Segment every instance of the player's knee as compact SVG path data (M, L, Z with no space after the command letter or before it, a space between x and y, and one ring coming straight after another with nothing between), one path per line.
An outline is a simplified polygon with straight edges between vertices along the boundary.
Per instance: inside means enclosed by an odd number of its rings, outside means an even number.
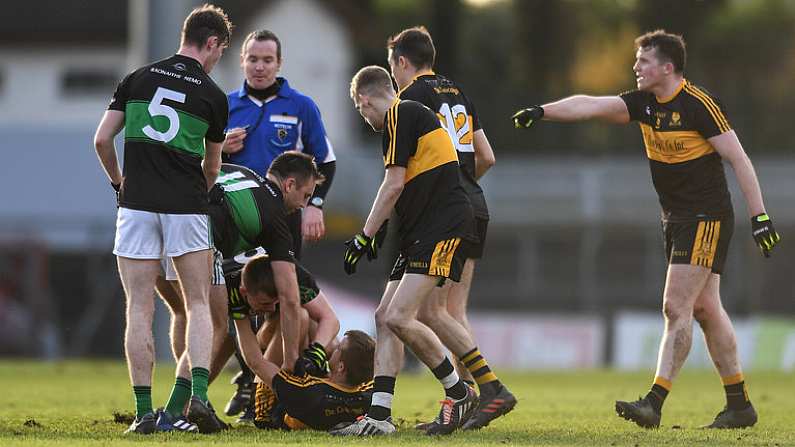
M400 336L406 332L408 325L408 320L401 315L394 313L388 313L386 317L386 326L396 335Z
M681 304L666 300L663 305L663 313L665 318L669 323L673 323L678 322L690 316L688 315L691 311L687 309Z
M426 309L418 313L418 320L430 328L434 330L439 326L440 322L440 317L438 313L433 311L429 309Z
M383 328L387 326L387 311L386 307L380 306L376 309L375 316L375 322L377 327Z

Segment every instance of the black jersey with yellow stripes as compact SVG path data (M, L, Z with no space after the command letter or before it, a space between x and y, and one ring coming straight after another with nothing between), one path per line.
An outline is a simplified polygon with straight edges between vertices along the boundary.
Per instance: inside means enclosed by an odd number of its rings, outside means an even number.
M650 165L653 183L657 191L665 219L671 221L686 221L708 217L720 218L734 214L721 157L707 139L732 130L720 102L705 90L684 79L681 84L671 97L659 99L652 93L635 90L620 95L626 104L631 120L639 122Z
M229 115L226 95L204 71L201 64L195 59L180 55L173 56L143 67L130 74L120 83L108 108L125 113L123 182L121 187L119 203L121 207L154 212L176 214L207 213L207 187L201 164L205 154L205 139L219 143L224 141L224 129Z
M309 376L298 377L290 374L285 371L281 371L273 378L272 387L278 401L277 405L283 408L284 412L283 419L284 425L291 429L298 429L309 428L317 430L328 430L338 424L352 422L367 411L370 405L372 395L373 381L367 382L355 387L347 387L333 383L326 379Z
M454 82L429 70L420 74L413 79L411 83L399 92L400 99L416 101L428 107L437 114L443 128L450 136L458 155L459 163L463 173L462 185L468 193L476 216L488 219L489 215L483 191L477 183L475 172L474 133L482 128L480 123L475 106Z
M399 233L402 247L433 245L439 241L455 237L462 237L474 241L474 216L472 207L465 191L461 184L457 154L450 138L442 127L436 115L427 107L417 102L396 100L386 113L383 138L384 167L397 166L406 168L404 188L395 206L395 210L400 219Z

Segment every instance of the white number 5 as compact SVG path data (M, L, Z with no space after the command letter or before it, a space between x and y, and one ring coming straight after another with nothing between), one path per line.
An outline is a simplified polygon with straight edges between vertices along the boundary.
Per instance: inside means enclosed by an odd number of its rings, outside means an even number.
M145 135L150 138L159 141L167 143L176 137L180 127L179 117L176 110L169 106L162 104L163 99L168 99L180 103L184 103L186 96L182 93L164 88L159 87L149 104L148 111L152 117L161 116L167 117L169 121L169 128L164 132L159 132L149 125L145 126L142 130Z

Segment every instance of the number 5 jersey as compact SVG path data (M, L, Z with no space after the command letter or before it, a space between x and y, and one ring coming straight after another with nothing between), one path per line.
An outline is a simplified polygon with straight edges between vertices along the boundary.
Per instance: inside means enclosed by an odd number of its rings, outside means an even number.
M205 139L218 143L224 141L228 115L228 107L226 95L205 72L198 60L186 56L176 55L143 67L126 76L117 88L108 109L125 112L123 180L119 203L121 207L158 213L181 214L206 214L208 204L207 187L201 164L205 154Z

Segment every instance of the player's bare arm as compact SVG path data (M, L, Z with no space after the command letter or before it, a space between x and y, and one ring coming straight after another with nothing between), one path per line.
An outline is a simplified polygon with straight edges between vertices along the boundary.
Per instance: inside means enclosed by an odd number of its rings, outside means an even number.
M124 128L125 113L117 110L106 110L94 136L94 145L99 159L112 185L120 185L122 181L122 174L119 165L114 140L115 136Z
M575 95L558 101L542 105L544 112L543 119L553 121L569 122L596 119L617 124L627 124L630 120L630 116L625 103L619 96L599 96Z
M317 342L327 348L339 332L340 328L339 320L336 314L328 302L324 294L320 292L317 297L305 305L304 308L308 313L310 320L315 321L317 325L316 333L313 342Z
M220 172L221 164L221 151L223 146L223 142L218 143L205 140L205 156L202 162L202 167L207 183L208 190L210 190L214 184Z
M734 171L739 184L746 200L749 216L755 216L761 214L766 213L764 205L760 186L753 166L742 146L734 130L730 130L721 134L708 139L710 143L721 156L724 160L728 161Z
M387 170L363 229L363 233L370 238L379 230L384 222L388 219L404 188L406 168L398 166L388 166Z
M475 158L475 175L476 179L480 179L496 162L495 156L492 148L482 128L473 133L473 142Z
M280 305L280 322L284 345L284 354L283 369L291 371L299 355L300 323L300 315L301 307L294 263L283 261L272 261L272 266L276 288Z
M259 346L256 336L251 327L251 323L246 319L241 320L235 320L236 329L238 340L244 360L251 370L261 379L266 383L270 384L273 378L279 371L278 366L265 360Z

